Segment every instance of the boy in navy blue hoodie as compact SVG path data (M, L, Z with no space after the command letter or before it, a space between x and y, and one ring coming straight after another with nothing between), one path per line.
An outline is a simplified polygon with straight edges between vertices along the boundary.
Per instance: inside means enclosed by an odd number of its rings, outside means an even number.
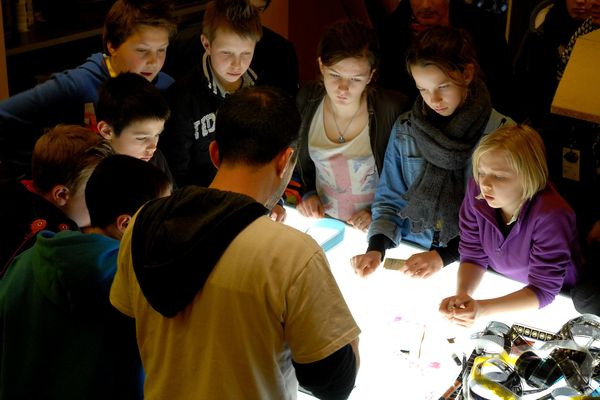
M173 83L173 79L160 71L164 63L169 40L176 30L176 24L170 12L169 2L165 0L142 0L138 1L126 0L117 0L109 11L105 20L103 36L104 53L93 53L85 63L75 68L54 74L49 80L29 90L15 95L0 103L0 177L21 177L28 174L32 148L36 140L46 128L62 123L84 125L95 130L95 108L98 98L98 89L104 81L123 72L133 72L143 76L161 90L165 90Z

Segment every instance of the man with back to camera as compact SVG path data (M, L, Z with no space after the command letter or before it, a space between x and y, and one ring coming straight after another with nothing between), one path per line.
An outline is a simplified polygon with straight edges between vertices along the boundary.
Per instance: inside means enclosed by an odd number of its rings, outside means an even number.
M210 188L190 186L165 199L148 203L137 215L122 240L118 270L110 295L111 303L123 313L135 318L138 343L146 374L144 393L146 398L257 398L296 399L298 382L319 398L346 399L353 388L358 366L358 328L331 273L324 253L315 241L303 233L271 220L265 213L280 197L294 168L300 119L293 101L270 87L243 88L227 97L217 114L215 139L210 146L211 159L219 168Z

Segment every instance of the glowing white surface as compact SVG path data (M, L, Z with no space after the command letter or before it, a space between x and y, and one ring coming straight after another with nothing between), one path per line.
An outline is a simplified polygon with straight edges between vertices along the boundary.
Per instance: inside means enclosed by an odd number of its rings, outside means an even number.
M454 293L458 263L454 263L427 280L409 278L396 271L386 270L381 266L372 275L365 279L356 276L349 262L351 257L364 252L367 246L366 234L347 225L343 242L326 253L333 273L348 305L362 332L360 336L361 365L355 388L349 399L437 399L449 387L460 370L451 358L452 352L470 354L472 345L469 339L471 334L482 330L491 319L508 324L518 323L553 332L557 332L565 322L579 315L569 298L561 295L550 305L542 309L528 312L508 313L481 320L472 328L461 328L451 324L441 317L438 311L440 300ZM523 284L493 273L486 273L474 298L489 298L499 296L521 288ZM295 209L288 208L287 224L304 231L317 221L299 216ZM385 256L395 258L407 258L421 249L402 243L398 248L388 250ZM445 338L456 337L457 344L451 347ZM305 394L299 393L298 399L315 399ZM407 354L401 350L414 350ZM419 357L418 349L423 338Z

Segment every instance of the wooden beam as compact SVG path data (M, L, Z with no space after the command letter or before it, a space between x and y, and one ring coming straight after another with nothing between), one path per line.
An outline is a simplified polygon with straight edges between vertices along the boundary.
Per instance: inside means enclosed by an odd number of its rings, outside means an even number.
M9 94L8 87L8 80L6 64L6 54L4 36L4 32L2 11L2 7L0 2L0 100L8 98Z

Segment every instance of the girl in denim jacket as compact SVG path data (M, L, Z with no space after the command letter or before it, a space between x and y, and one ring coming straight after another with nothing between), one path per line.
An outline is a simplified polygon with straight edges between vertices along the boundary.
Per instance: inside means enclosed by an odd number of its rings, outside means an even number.
M401 271L413 276L425 278L458 259L458 246L459 240L458 213L465 191L465 183L470 175L469 166L471 153L481 137L511 120L493 109L488 91L480 75L473 45L467 33L454 27L431 27L418 35L407 54L407 68L414 80L420 94L410 111L400 116L393 126L386 152L383 169L372 206L372 222L368 235L369 245L366 253L353 257L351 262L357 274L364 277L372 273L383 260L386 249L398 246L402 240L418 245L426 250L409 257Z

